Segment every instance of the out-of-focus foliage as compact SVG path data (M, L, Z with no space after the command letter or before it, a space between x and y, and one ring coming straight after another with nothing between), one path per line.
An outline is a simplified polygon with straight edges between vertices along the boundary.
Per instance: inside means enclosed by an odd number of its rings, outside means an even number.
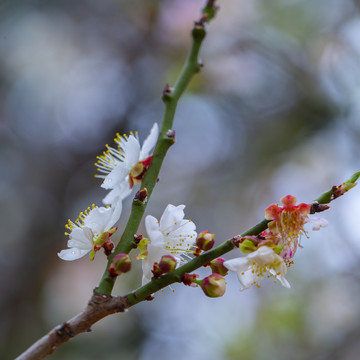
M67 245L63 232L65 222L94 202L100 205L104 192L93 177L95 156L102 152L116 132L139 131L141 140L155 121L160 122L163 108L160 98L163 85L174 81L184 60L190 43L189 30L205 1L200 0L145 1L107 0L61 1L57 0L7 1L0 3L0 230L0 283L1 289L0 358L12 358L53 326L64 321L82 309L101 276L106 260L100 253L92 264L86 258L72 263L61 262L56 253ZM177 144L169 151L147 211L158 217L168 203L187 205L186 213L197 225L199 231L208 229L215 234L218 242L242 231L262 219L264 208L290 192L301 201L308 201L360 169L360 41L359 2L354 0L228 0L219 2L221 9L210 27L201 55L205 66L180 102L175 123ZM305 359L358 359L359 309L359 277L360 241L356 227L360 213L358 188L335 203L329 213L330 227L305 240L288 277L293 289L287 290L264 280L263 288L240 293L235 279L228 277L228 291L221 299L204 299L201 290L176 286L174 294L170 291L158 294L153 302L141 304L125 314L106 319L89 334L79 337L56 352L53 359L169 359ZM121 293L140 285L140 268L122 277L116 292ZM125 224L128 212L124 211L119 228Z

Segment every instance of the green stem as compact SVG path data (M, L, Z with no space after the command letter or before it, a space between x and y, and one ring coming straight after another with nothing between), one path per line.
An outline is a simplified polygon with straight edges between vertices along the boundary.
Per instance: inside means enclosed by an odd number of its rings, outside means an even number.
M163 288L176 282L180 282L182 276L186 273L190 273L195 270L208 263L212 260L234 249L235 248L234 239L230 239L213 249L204 253L200 256L196 257L180 267L173 272L164 275L159 278L154 279L145 285L139 288L135 291L126 295L125 296L128 306L130 307L149 298L153 294ZM266 229L270 220L265 219L243 233L239 236L257 235ZM333 188L319 196L315 201L319 202L321 204L329 203L329 202L334 200L330 197L333 193ZM360 176L360 172L356 172L346 183L354 184Z
M147 299L152 294L167 286L180 281L182 276L186 273L190 273L208 263L212 260L234 249L235 247L233 239L230 239L213 249L208 251L197 257L191 260L174 271L159 278L155 279L133 292L126 295L125 297L129 307ZM269 220L264 219L256 225L241 234L240 236L253 235L257 235L266 229Z
M318 197L315 201L316 201L320 204L327 204L334 200L335 198L333 197L334 193L334 191L339 187L337 186L333 186L329 191L325 192ZM352 175L350 179L349 179L343 184L354 184L355 187L356 183L356 182L360 176L360 170Z
M108 263L99 285L95 292L101 294L110 295L114 285L115 279L109 277L108 268L112 261L114 256L120 253L128 253L133 249L137 247L134 238L146 208L147 203L151 195L158 178L159 173L162 163L169 148L175 142L173 133L169 132L172 128L178 101L182 95L194 75L200 71L201 65L199 64L198 57L202 42L206 35L205 27L203 22L196 23L192 31L192 45L186 61L176 82L173 89L167 88L164 90L163 99L165 106L165 110L160 134L154 151L152 160L142 182L142 189L147 189L147 199L144 203L138 200L134 200L132 206L129 219L122 236L113 254L108 257Z

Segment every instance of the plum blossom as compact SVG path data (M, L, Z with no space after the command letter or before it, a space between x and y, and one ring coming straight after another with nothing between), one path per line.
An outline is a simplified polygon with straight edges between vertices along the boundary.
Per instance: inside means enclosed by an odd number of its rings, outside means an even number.
M95 164L100 173L94 176L104 179L101 185L104 189L111 190L107 196L102 200L106 204L113 204L117 201L121 201L129 195L134 185L141 181L152 159L151 152L155 145L158 137L159 131L157 123L154 123L149 135L145 140L141 148L137 133L133 134L121 136L117 133L114 140L117 145L117 149L106 145L107 150L102 155L98 156Z
M268 224L268 228L255 236L244 236L238 238L238 245L241 251L247 255L247 256L223 262L224 266L232 271L236 271L240 282L245 290L253 285L258 285L266 273L268 277L272 276L278 279L284 287L291 287L285 277L286 271L293 263L293 258L300 243L302 235L308 236L304 226L307 223L311 223L313 230L318 230L322 227L327 226L327 220L320 218L309 219L309 214L311 209L311 205L303 203L296 205L296 197L288 195L281 199L282 205L274 204L270 205L265 211L265 219L271 220Z
M306 232L304 226L309 220L308 215L310 212L311 207L309 204L301 203L296 206L296 198L290 194L282 198L281 201L283 205L282 207L277 204L270 205L265 211L265 218L271 220L268 225L269 230L266 237L276 243L284 246L282 253L280 255L285 259L290 259L294 256L299 244L302 235L306 236Z
M247 289L253 285L258 285L265 275L268 277L274 277L279 280L282 285L287 288L290 288L290 284L285 277L287 271L287 267L282 257L277 254L273 249L267 246L261 246L255 251L246 256L233 259L224 262L224 266L230 270L236 272L242 287L241 291Z
M283 249L279 255L282 256L285 261L289 261L288 266L292 263L290 260L295 254L303 235L307 236L307 233L303 226L307 223L312 223L312 230L317 230L328 225L326 219L318 218L310 219L309 216L311 205L303 203L296 205L296 198L290 194L282 198L281 201L283 205L282 207L277 204L270 205L265 211L265 218L271 220L268 225L268 230L262 233L266 240L271 240L274 244L283 246Z
M95 253L103 247L105 251L106 246L111 249L113 245L110 239L111 235L118 229L114 226L120 217L122 209L122 203L118 201L116 207L98 207L94 205L79 214L79 216L73 223L70 219L66 227L71 233L64 233L69 236L68 245L69 249L63 250L57 254L63 260L70 261L79 259L89 253L90 253L90 259L93 260Z
M169 204L165 210L159 221L154 217L150 215L148 215L145 220L145 227L150 240L147 246L147 256L142 261L143 278L142 282L144 284L151 280L153 275L152 272L154 263L159 261L163 255L172 255L176 260L178 265L182 264L189 257L189 253L193 252L192 248L195 246L195 241L197 236L195 224L190 220L184 219L184 211L185 205L176 206Z

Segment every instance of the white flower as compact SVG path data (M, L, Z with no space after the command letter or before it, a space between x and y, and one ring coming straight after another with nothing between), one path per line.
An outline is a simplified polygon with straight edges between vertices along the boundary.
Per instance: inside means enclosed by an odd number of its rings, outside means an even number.
M96 207L95 205L81 213L75 222L69 221L66 226L70 231L70 233L64 233L70 236L67 245L69 249L62 250L58 255L62 260L70 261L78 259L90 253L90 260L94 258L95 254L105 243L109 241L110 236L117 230L113 227L120 217L122 209L122 203L118 202L115 208Z
M184 219L184 211L185 205L176 206L169 204L166 208L159 222L155 217L148 215L145 220L145 225L150 241L147 247L148 253L147 257L142 261L143 277L143 284L147 283L153 276L151 271L155 262L159 262L163 255L171 255L175 257L179 265L184 262L189 253L192 253L192 249L197 236L195 224L190 220Z
M246 256L229 260L224 262L224 266L230 270L236 272L239 280L243 287L241 290L247 289L253 285L258 285L259 283L265 275L274 277L278 279L284 287L290 288L290 285L285 278L287 268L282 257L276 254L274 250L267 246L261 246L255 251Z
M130 136L116 134L117 136L114 140L118 148L116 149L106 145L107 150L102 155L97 157L98 160L95 164L100 174L94 176L104 179L101 187L112 191L102 200L106 204L112 204L118 200L122 200L129 195L134 184L140 182L148 167L151 161L152 156L150 154L157 141L159 130L157 123L154 123L149 135L145 140L141 149L137 133L128 135Z

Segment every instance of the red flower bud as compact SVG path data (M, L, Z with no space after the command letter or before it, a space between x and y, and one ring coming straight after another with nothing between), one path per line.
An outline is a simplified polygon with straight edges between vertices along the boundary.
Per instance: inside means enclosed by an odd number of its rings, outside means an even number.
M201 287L207 297L219 297L223 295L224 295L226 288L226 281L221 275L214 273L203 279L201 283Z
M114 257L113 261L110 265L109 270L108 270L111 276L115 277L127 272L131 270L131 262L130 258L128 254L119 254Z
M210 262L210 266L213 273L219 274L223 276L227 275L228 273L228 269L222 264L227 260L223 258L216 258Z
M163 255L159 263L159 269L161 270L162 274L168 273L173 271L176 269L177 263L176 259L171 255Z
M198 248L204 251L206 251L210 250L213 246L215 242L214 238L215 236L215 234L211 234L210 232L206 230L199 233L196 240L196 244Z

